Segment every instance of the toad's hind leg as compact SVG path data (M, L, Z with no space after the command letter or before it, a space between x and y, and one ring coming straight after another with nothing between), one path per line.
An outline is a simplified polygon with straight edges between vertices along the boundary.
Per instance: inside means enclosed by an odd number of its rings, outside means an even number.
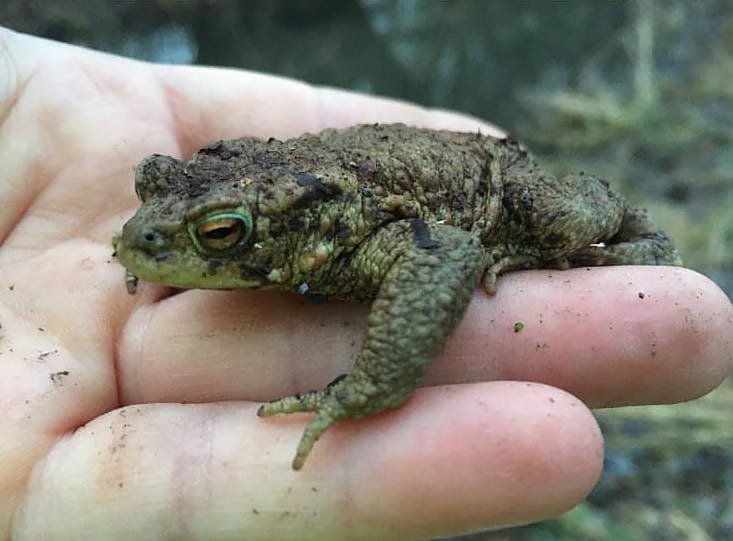
M630 265L681 265L681 259L670 238L661 230L652 223L645 209L627 208L618 231L613 237L602 244L589 246L572 253L567 258L571 266Z
M364 344L352 372L322 390L280 399L263 405L257 413L262 416L294 412L315 412L316 416L305 430L292 465L296 470L301 468L309 452L322 433L338 420L368 416L390 408L398 407L408 400L422 380L426 367L440 351L447 337L452 333L463 314L485 265L486 256L478 238L467 232L443 225L415 219L392 223L379 231L364 243L350 261L344 275L366 288L373 287L378 289L368 319Z

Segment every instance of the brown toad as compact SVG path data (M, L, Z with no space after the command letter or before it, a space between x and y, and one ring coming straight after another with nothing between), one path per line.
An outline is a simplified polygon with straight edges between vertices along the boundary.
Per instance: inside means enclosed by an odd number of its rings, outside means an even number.
M306 135L286 141L245 138L218 142L201 150L188 162L161 155L148 156L136 169L136 191L143 203L115 241L118 260L126 267L132 291L137 277L181 288L274 288L372 303L364 343L353 371L320 390L276 400L260 407L259 416L300 411L316 412L299 445L292 467L299 470L320 434L339 419L367 416L405 403L419 384L427 367L457 325L479 280L491 294L495 289L497 276L510 270L624 264L678 264L680 260L669 238L649 221L644 210L632 208L603 181L583 173L558 178L540 168L527 150L518 142L471 133L426 130L397 124L361 126Z

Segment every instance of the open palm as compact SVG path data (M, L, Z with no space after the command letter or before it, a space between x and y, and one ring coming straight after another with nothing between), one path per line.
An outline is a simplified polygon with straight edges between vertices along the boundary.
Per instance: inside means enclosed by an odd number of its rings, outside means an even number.
M389 540L427 538L553 516L576 504L595 483L602 461L602 441L594 419L585 406L677 401L700 395L718 384L730 368L733 309L725 296L707 279L685 269L630 267L515 273L502 279L495 299L477 291L463 324L429 374L428 383L404 409L334 427L321 439L301 473L290 470L290 459L308 417L260 419L255 416L257 402L323 385L347 369L358 349L367 307L341 303L311 304L285 293L187 291L182 293L143 283L134 297L126 294L123 268L113 259L110 239L137 207L132 181L134 164L152 151L182 157L217 139L247 135L282 137L365 121L399 121L431 127L489 131L493 128L462 116L241 71L149 65L0 30L0 402L0 538L5 539L148 539Z

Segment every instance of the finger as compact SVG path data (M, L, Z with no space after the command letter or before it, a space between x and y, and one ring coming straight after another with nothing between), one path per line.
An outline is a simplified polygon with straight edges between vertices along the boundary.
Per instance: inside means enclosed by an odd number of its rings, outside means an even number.
M285 293L242 291L222 292L195 290L186 291L156 302L144 300L155 298L149 290L158 287L140 283L141 305L133 311L121 332L117 354L120 394L123 403L155 402L159 401L268 400L301 387L305 390L321 387L349 368L358 353L369 306L352 303L333 302L316 304L296 295Z
M301 417L264 421L254 416L254 408L235 404L174 406L170 405L131 406L99 418L58 443L29 484L26 502L16 521L12 539L160 539L238 539L299 540L314 539L393 540L422 539L541 519L566 511L584 497L596 481L602 465L602 441L593 416L576 399L556 389L534 384L506 382L425 389L406 408L368 420L342 423L325 435L301 472L293 472L289 465L305 419Z
M698 397L715 388L728 374L733 366L733 306L725 294L709 279L691 270L675 267L632 266L628 267L603 267L565 271L510 274L501 279L496 299L479 296L471 306L464 322L431 375L429 382L513 379L538 381L566 389L594 407L658 403L673 403Z
M733 309L725 296L711 281L689 270L667 267L616 267L587 270L518 272L501 278L495 298L478 291L462 324L430 371L428 385L499 379L535 380L564 388L595 405L671 402L698 396L717 385L730 369ZM312 304L300 297L286 293L188 291L160 302L139 305L123 330L118 353L121 395L126 403L173 400L199 401L233 399L267 400L323 386L349 369L359 350L368 306L343 303ZM525 328L515 333L515 324L521 322Z
M175 132L185 135L181 142L182 156L188 156L205 144L217 139L240 137L244 135L286 138L331 127L345 127L360 123L389 122L400 122L423 127L464 131L479 131L497 136L503 136L503 132L494 126L463 114L440 110L432 110L402 101L381 97L369 96L343 90L315 87L292 79L241 70L230 70L200 67L158 66L156 70L175 122Z

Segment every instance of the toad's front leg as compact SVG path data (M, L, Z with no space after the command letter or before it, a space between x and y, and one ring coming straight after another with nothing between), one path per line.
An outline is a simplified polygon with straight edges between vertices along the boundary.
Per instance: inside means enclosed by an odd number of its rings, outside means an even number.
M316 416L307 427L299 444L292 466L297 470L301 468L311 449L322 433L338 420L368 416L404 404L420 383L428 365L440 351L462 316L486 264L484 251L478 239L467 232L448 226L413 219L392 223L380 230L364 243L349 261L349 272L357 282L374 284L378 289L368 320L364 344L352 372L322 390L284 398L262 405L258 411L259 416L296 412L315 412Z

